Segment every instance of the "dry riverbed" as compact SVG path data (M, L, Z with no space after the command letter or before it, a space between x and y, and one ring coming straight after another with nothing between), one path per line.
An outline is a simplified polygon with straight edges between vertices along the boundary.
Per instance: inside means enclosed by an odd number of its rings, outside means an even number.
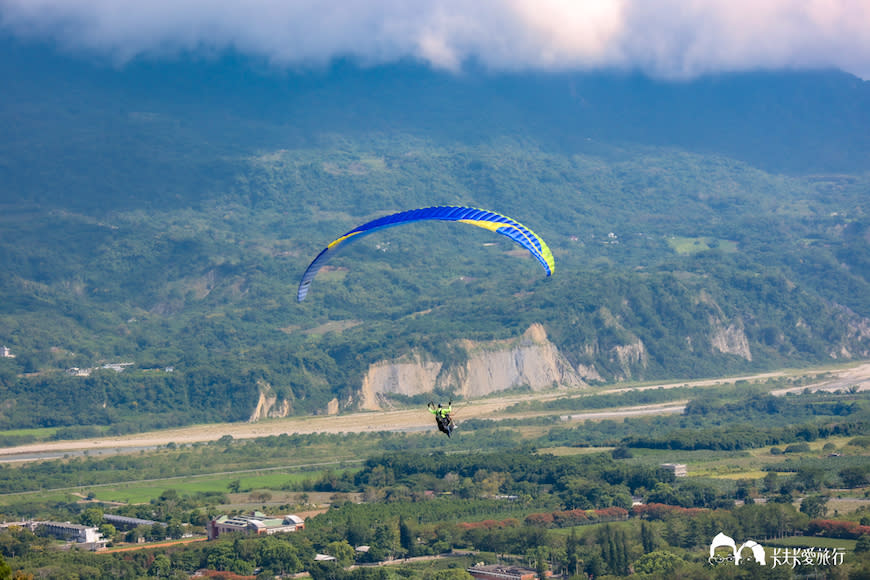
M431 417L426 409L394 410L265 420L254 423L230 423L201 425L132 435L81 440L44 442L0 449L0 462L35 460L67 453L94 452L114 452L163 446L171 442L178 445L212 441L228 435L236 439L243 439L291 434L328 433L353 433L373 431L417 431L431 428ZM789 391L854 389L870 391L870 362L859 365L836 369L772 373L715 380L687 381L640 387L644 389L725 384L740 380L755 381L788 374L799 375L826 374L812 385L776 392L781 395ZM572 395L570 391L549 391L542 393L533 393L488 398L467 404L459 403L455 405L457 418L499 418L503 410L521 401L550 399ZM642 406L573 414L564 417L571 421L594 420L625 417L629 415L681 413L683 402L672 402L667 404ZM524 416L511 413L511 418Z

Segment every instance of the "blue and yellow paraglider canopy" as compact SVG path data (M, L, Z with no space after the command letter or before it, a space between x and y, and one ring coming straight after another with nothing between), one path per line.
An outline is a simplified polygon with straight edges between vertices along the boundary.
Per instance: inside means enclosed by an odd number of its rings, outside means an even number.
M320 269L340 247L375 231L386 228L426 220L456 221L480 227L508 237L528 250L540 263L549 277L553 272L555 267L553 255L544 241L536 234L518 222L506 216L490 211L468 207L440 206L409 210L381 217L354 228L329 244L310 264L303 275L298 289L297 298L299 302L303 301L314 278Z

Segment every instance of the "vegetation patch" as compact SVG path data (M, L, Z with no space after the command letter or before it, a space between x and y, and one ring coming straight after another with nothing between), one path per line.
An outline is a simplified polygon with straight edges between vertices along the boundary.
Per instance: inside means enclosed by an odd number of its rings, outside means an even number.
M667 238L668 246L677 253L683 255L689 255L716 249L728 253L732 253L737 251L737 243L733 241L716 239L707 237L686 237L672 236Z

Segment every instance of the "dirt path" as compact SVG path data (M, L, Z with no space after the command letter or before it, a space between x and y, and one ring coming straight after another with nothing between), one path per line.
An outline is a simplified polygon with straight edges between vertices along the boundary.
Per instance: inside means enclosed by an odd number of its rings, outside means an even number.
M418 408L327 416L299 417L266 420L254 423L232 423L201 425L133 435L82 440L46 442L0 449L0 461L26 461L52 456L60 456L68 452L93 452L129 450L162 446L169 443L184 444L212 441L226 435L239 439L275 436L282 434L339 433L355 433L371 431L417 431L431 428L429 413ZM794 371L802 375L827 373L828 377L813 385L778 391L778 395L789 391L850 389L870 390L870 362L844 368ZM469 416L482 419L498 417L502 410L519 402L533 400L545 400L568 396L577 392L551 391L544 393L532 393L485 399L456 405L456 415L459 420ZM676 402L661 405L650 405L567 415L568 420L582 420L624 417L630 415L680 412L683 404ZM608 392L656 388L667 388L724 384L744 380L751 381L790 374L783 372L713 380L684 381ZM521 417L512 413L511 417Z
M831 373L831 377L807 386L773 391L773 394L777 394L798 393L808 389L811 391L826 391L831 392L839 390L845 390L866 391L870 390L870 362L865 364Z

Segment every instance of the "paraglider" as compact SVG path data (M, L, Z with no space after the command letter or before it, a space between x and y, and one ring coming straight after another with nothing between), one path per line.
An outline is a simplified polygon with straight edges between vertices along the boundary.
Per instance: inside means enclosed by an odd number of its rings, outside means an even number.
M452 408L452 399L445 408L439 403L436 407L433 402L428 402L428 408L431 413L435 415L436 423L438 429L449 437L451 436L454 428L454 424L451 416Z
M553 273L555 266L553 255L546 243L531 230L509 217L491 211L470 207L439 206L409 210L381 217L354 228L327 245L310 264L302 276L297 293L298 303L303 301L315 276L322 267L335 253L342 246L380 229L427 220L455 221L483 228L508 237L526 249L539 261L548 277Z

